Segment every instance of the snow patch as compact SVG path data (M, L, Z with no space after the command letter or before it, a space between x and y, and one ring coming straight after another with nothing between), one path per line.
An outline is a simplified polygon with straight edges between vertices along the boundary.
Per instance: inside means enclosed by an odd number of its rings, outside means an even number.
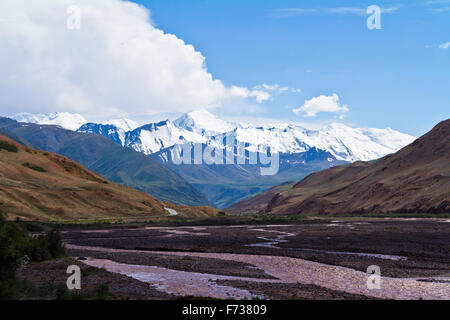
M179 214L176 210L169 208L165 207L165 211L166 209L169 213L169 216L178 216Z
M11 118L19 122L32 123L46 125L56 125L66 129L74 131L78 129L87 122L81 115L64 112L55 112L57 113L38 114L24 113L20 113L13 116Z

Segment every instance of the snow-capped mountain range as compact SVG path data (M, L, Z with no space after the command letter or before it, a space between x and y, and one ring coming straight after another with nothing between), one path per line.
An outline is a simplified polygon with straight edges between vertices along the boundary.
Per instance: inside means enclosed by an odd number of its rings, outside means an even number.
M123 146L130 147L140 152L150 155L178 144L191 143L211 144L215 141L213 137L221 134L232 135L237 141L247 143L249 151L256 151L258 147L269 147L271 151L287 154L296 154L306 152L312 148L327 151L338 160L353 162L359 160L366 161L376 159L397 151L415 140L415 137L390 129L373 129L353 128L343 124L337 123L329 125L319 130L310 130L300 126L291 124L281 125L277 127L258 127L231 122L220 119L206 110L200 110L187 113L173 121L168 120L141 126L134 121L127 119L112 120L102 123L88 123L80 114L62 113L42 114L36 115L25 113L18 114L12 118L20 122L26 122L58 125L67 129L88 133L93 133L105 136Z
M74 114L65 112L54 112L56 113L41 114L21 113L17 114L11 118L19 122L29 123L33 123L47 125L57 125L67 129L75 131L88 121L82 116L78 114Z
M85 122L80 115L63 113L46 115L23 114L12 117L19 121L58 125L70 130L104 136L122 146L132 148L149 156L164 164L179 175L199 191L217 208L226 208L235 203L264 191L271 187L289 181L301 180L309 174L335 166L359 160L366 161L376 159L395 152L414 141L416 138L391 129L373 129L353 128L343 124L332 124L317 130L311 130L295 124L281 123L260 126L226 121L215 116L207 111L200 110L187 113L173 119L142 125L127 119L106 121L102 123ZM201 144L202 150L208 145L224 149L222 142L230 139L244 145L247 151L245 156L247 160L245 165L239 164L219 166L205 164L192 166L188 164L177 165L172 160L179 144ZM254 152L266 148L279 153L279 172L272 176L261 176L260 169L262 163L250 165L250 155L254 156Z

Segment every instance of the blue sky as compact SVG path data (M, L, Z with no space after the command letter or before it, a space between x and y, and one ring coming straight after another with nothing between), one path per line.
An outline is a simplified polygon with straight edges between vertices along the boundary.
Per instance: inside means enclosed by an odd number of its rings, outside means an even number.
M417 136L423 134L439 121L449 118L450 102L450 48L438 48L450 40L450 1L343 1L243 0L141 0L136 2L151 10L152 18L158 28L183 40L205 56L208 70L216 78L222 80L224 84L251 87L264 83L302 89L301 93L289 92L275 96L269 101L262 103L258 112L253 116L289 119L301 122L323 123L337 120L334 113L320 113L315 117L306 118L301 114L295 114L291 110L301 107L305 101L321 95L338 94L341 103L347 105L349 109L345 114L344 122L358 126L377 127L389 127ZM369 30L366 25L367 16L354 8L364 9L375 4L390 12L381 15L382 30Z

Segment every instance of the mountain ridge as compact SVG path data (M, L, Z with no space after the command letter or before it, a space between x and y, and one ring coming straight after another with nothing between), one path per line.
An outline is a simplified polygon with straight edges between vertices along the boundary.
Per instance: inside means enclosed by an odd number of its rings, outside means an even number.
M144 193L128 187L118 185L109 181L95 173L86 169L74 161L58 154L29 148L24 146L5 136L0 135L0 212L11 220L18 219L46 221L58 221L92 219L127 218L156 218L168 216L167 208L172 208L184 216L201 216L205 217L217 214L217 211L211 208L190 208L160 202Z
M79 114L75 114L66 112L56 112L52 113L42 114L20 113L15 115L10 118L19 122L40 124L47 125L56 125L66 129L75 131L80 128L80 126L87 122L85 118Z
M295 125L287 125L286 127L262 126L257 127L224 121L206 111L195 111L183 115L174 121L167 120L156 123L147 124L126 133L124 145L149 155L156 153L163 149L190 142L199 143L210 143L214 137L221 134L234 135L236 140L248 144L248 150L255 151L256 146L270 147L274 152L289 153L299 153L304 152L314 147L331 153L339 160L351 162L360 160L369 161L397 151L402 147L412 142L416 138L388 128L384 129L374 129L352 128L342 124L331 124L320 130L311 130ZM78 129L83 133L84 128Z
M289 190L279 193L270 200L264 212L270 214L324 214L347 213L387 213L391 212L406 213L450 213L450 137L450 118L438 124L429 132L409 145L394 154L386 156L374 163L358 162L345 166L336 167L320 172L314 173L297 183Z
M140 152L150 155L177 144L182 144L187 142L206 143L214 136L220 134L235 134L238 141L245 142L251 145L261 145L270 146L275 152L292 153L303 152L307 149L314 147L331 152L337 159L352 162L360 160L365 161L376 159L397 151L412 141L416 138L389 128L384 129L366 128L353 128L341 123L333 123L316 130L312 130L293 124L274 126L256 126L226 121L221 119L205 110L198 110L186 113L173 120L165 120L158 122L141 125L129 119L119 119L96 123L87 121L74 130L103 135L124 146L131 147ZM58 119L58 115L62 118L69 118L71 114L67 113L56 113L45 115L37 115L22 113L11 118L20 118L20 122L31 122L39 124L55 124L64 127L64 124L52 123L47 118ZM73 114L74 119L79 119L80 115Z
M174 120L165 120L140 126L127 132L109 123L86 123L76 131L104 136L119 145L131 148L156 160L176 173L207 197L207 201L219 208L225 208L287 181L302 179L309 174L348 162L376 159L396 151L416 138L391 129L365 129L351 128L343 124L332 124L321 130L310 130L297 125L287 124L275 126L254 126L225 121L204 110L185 113ZM224 166L206 164L198 165L185 164L176 166L171 160L176 149L182 145L201 145L203 151L206 146L219 148L220 152L225 151L225 142L222 147L217 141L230 139L243 145L248 156L269 147L271 152L279 153L279 171L274 177L262 177L260 173L260 165L229 164Z
M196 189L176 173L147 156L129 148L125 148L104 137L94 134L81 133L64 129L53 125L39 125L28 123L22 123L6 118L0 118L0 131L10 137L37 149L58 153L78 162L87 168L114 182L132 187L145 192L162 201L169 201L176 204L183 204L196 206L209 205L209 201Z

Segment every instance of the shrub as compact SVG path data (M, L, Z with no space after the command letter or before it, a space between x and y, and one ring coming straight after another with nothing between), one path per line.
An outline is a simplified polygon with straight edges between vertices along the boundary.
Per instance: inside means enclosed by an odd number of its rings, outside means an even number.
M46 172L46 170L44 168L34 165L31 164L27 162L22 165L32 170L40 172Z
M23 249L26 245L26 236L17 226L9 222L0 214L0 300L12 298L15 298L16 295L14 283L18 280L16 274L21 263L21 259L23 255Z
M27 254L31 261L41 261L58 258L66 256L65 248L62 246L61 235L57 232L52 231L35 238L29 236L17 223L9 222L0 213L0 300L10 299L14 299L21 295L26 288L23 282L17 279L17 272L22 262L22 258Z
M27 245L25 249L25 254L28 255L31 261L37 261L37 262L65 257L66 253L65 249L62 244L61 236L58 232L50 231L45 235L41 235L35 238L30 238Z
M18 148L14 145L9 143L10 142L4 141L0 141L0 151L3 150L5 150L9 152L18 152Z

